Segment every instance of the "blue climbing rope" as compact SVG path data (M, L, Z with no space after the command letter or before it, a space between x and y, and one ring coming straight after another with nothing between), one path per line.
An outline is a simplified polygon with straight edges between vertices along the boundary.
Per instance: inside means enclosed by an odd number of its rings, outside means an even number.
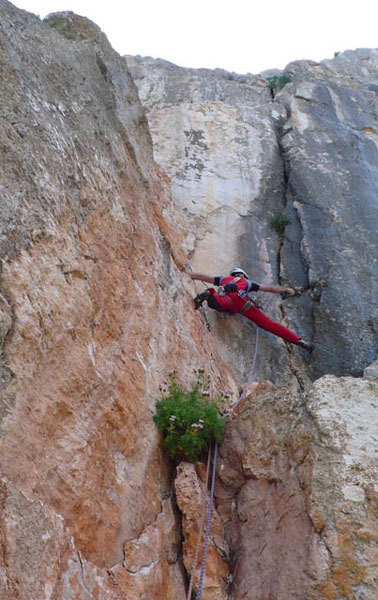
M186 600L191 600L193 584L194 580L194 576L197 565L201 539L204 522L205 514L205 501L204 497L202 503L201 518L200 525L198 533L198 537L195 554L195 557L193 561L193 565L191 570L190 577L189 587L187 595ZM211 455L211 448L209 447L207 463L205 483L203 487L203 495L207 492L209 476Z
M196 600L201 600L203 583L205 573L206 561L211 521L214 497L214 488L215 484L216 468L218 448L216 441L214 447L213 466L210 495L208 512L202 558L199 582L197 591ZM235 404L231 408L228 412L223 415L227 417L234 412L235 409L245 396L252 381L254 374L258 351L258 335L259 329L257 326L256 331L256 337L254 355L251 369L249 375L246 387ZM202 535L200 531L198 535Z
M214 499L214 492L216 472L218 448L218 444L216 441L214 445L213 464L211 485L207 518L202 557L199 581L196 597L196 600L201 600L203 584L205 574L207 553L210 534L211 521ZM232 414L238 405L244 398L253 379L258 352L259 328L256 326L256 333L254 355L251 369L249 375L246 387L235 404L222 416L227 417ZM199 544L197 544L196 557L191 574L188 594L187 598L190 598L192 588L194 571L196 566ZM200 540L203 522L201 517L201 523L200 530L198 534ZM208 330L210 328L205 314L205 320Z
M205 572L206 560L207 551L209 538L213 504L216 469L218 446L216 441L214 445L213 466L209 504L209 506L206 527L204 544L200 575L199 583L197 591L196 600L201 600L203 581Z

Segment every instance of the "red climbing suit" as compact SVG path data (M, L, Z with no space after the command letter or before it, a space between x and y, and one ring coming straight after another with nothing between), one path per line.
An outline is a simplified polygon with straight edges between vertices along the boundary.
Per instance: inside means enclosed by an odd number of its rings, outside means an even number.
M263 329L268 331L276 335L293 344L297 344L300 339L298 335L282 325L268 318L262 311L255 307L249 299L246 293L248 285L248 280L242 277L229 276L221 278L221 290L226 285L230 283L236 284L238 291L235 292L227 291L218 294L214 288L208 288L210 295L208 299L208 305L219 312L238 313L242 315Z

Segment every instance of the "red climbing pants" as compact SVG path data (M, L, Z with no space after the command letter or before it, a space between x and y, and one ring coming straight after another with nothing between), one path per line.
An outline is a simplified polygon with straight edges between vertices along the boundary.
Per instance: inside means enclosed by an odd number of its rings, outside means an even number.
M257 325L261 328L270 332L277 336L282 338L290 343L297 344L301 337L284 326L268 318L264 313L254 306L252 306L242 313L244 317L245 317ZM208 299L208 305L219 312L226 312L234 314L240 313L247 301L236 294L238 293L229 292L225 295L220 296L215 290L214 288L209 288L210 295Z

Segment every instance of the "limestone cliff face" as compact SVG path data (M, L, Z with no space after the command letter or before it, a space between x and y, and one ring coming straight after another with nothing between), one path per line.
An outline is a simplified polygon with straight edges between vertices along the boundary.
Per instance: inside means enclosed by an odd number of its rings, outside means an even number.
M294 63L286 69L292 81L274 96L265 78L219 72L185 70L163 62L116 55L96 25L69 12L51 16L45 22L0 0L1 117L0 292L0 597L8 600L185 599L203 501L208 498L203 465L183 464L173 470L161 448L161 440L152 421L155 403L173 371L185 387L203 373L207 391L225 407L237 401L241 383L246 394L237 414L228 420L225 440L219 450L214 512L203 598L304 599L376 598L374 531L377 487L373 449L377 387L375 331L376 216L376 51L351 52L321 64ZM197 290L184 271L191 269L220 273L237 263L264 283L286 282L301 288L302 295L283 302L277 297L264 303L270 314L318 343L312 358L259 331L257 361L253 361L257 331L244 321L192 309L192 297ZM292 219L282 240L270 229L267 214L283 206Z
M304 337L315 339L316 349L311 368L314 377L331 372L335 374L359 374L375 358L377 351L376 275L377 269L376 227L371 225L377 221L377 84L378 50L361 50L343 54L333 60L318 64L306 61L289 64L285 70L284 86L272 95L268 81L262 77L214 71L181 69L166 62L140 58L128 58L128 64L138 87L141 100L146 109L154 144L154 158L170 176L173 196L194 228L188 227L188 244L192 246L191 260L194 270L220 274L228 271L232 264L242 265L257 281L296 286L303 294L279 306L277 299L265 307L274 318L283 318ZM245 346L245 326L233 330L235 344L223 344L229 336L230 326L214 316L220 352L245 381L250 363L241 360L234 347ZM286 355L271 335L267 345L263 344L257 376L280 383L286 380L282 367L287 364ZM290 220L281 242L269 225L271 212L284 209ZM253 336L251 332L249 353L253 355Z
M51 21L50 26L2 1L1 6L1 63L6 66L2 81L1 324L2 353L1 448L1 528L2 536L0 596L5 598L116 597L120 588L129 597L162 597L162 588L179 596L184 584L176 509L172 501L171 477L151 415L161 387L175 368L189 385L199 369L206 370L214 390L236 386L211 358L212 341L207 331L199 327L191 303L191 285L180 272L187 257L182 245L184 226L173 210L165 175L155 168L147 122L134 85L123 60L114 53L95 24L71 15ZM131 542L147 530L151 552L147 559Z
M216 494L218 510L226 525L229 544L233 552L231 558L234 598L276 598L289 599L374 598L377 592L377 572L375 564L378 554L373 541L377 506L376 465L374 448L377 438L376 425L370 420L377 409L377 381L367 379L338 378L329 375L317 380L303 399L267 382L252 386L244 404L229 425L221 451L218 486Z

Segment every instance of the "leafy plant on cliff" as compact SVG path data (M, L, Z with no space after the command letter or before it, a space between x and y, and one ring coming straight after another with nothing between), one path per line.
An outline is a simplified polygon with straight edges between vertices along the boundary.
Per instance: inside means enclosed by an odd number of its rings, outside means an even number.
M281 237L284 233L285 228L290 222L290 218L281 210L278 209L273 212L269 222L272 229Z
M286 74L283 74L279 76L277 75L266 78L272 90L276 90L278 91L282 89L286 84L292 81L292 77Z
M167 451L170 457L177 461L184 460L195 462L201 458L211 442L215 441L219 443L223 440L224 421L219 414L216 403L205 399L201 392L199 383L194 384L189 392L184 391L173 378L169 387L169 393L156 402L156 413L152 418L164 437L163 446Z

